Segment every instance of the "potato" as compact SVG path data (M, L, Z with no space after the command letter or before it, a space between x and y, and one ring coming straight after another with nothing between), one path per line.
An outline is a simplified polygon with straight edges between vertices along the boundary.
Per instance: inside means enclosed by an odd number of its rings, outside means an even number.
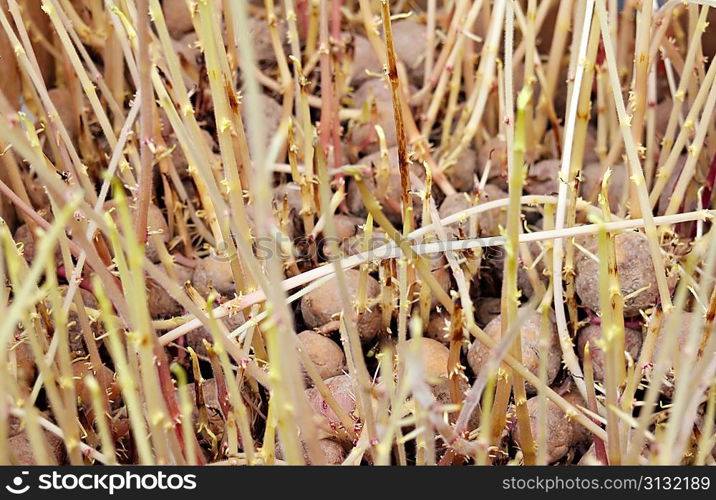
M417 85L422 85L424 76L425 55L427 47L427 26L412 19L402 19L392 23L392 28L394 45L397 58L404 64L408 73L411 82Z
M378 57L372 47L369 41L365 36L357 35L353 38L352 51L353 51L352 58L350 82L355 86L359 86L371 77L368 72L376 74L382 73L382 66Z
M558 158L551 160L543 160L533 164L529 167L527 176L524 186L524 191L529 194L534 195L551 195L558 193L560 181L559 177L561 162Z
M178 39L188 32L193 30L192 14L188 8L186 0L163 0L162 4L162 8L169 33L173 38Z
M447 378L448 374L448 365L449 349L444 345L436 340L425 337L420 339L415 338L408 340L408 349L417 342L421 342L421 356L423 363L423 367L426 380L432 385L440 381L441 378Z
M205 298L207 298L211 290L215 290L222 295L233 295L236 291L236 285L234 280L230 262L217 256L210 255L199 260L197 265L194 269L191 279L192 284L197 291Z
M18 244L24 258L28 264L32 264L38 247L35 240L39 237L37 236L33 237L30 227L25 223L17 228L13 236L16 244ZM60 266L63 261L61 251L59 244L56 243L54 255L55 262Z
M90 374L96 379L101 391L105 393L109 402L117 401L120 395L120 388L113 371L103 364L96 373L92 368L91 362L83 360L78 360L73 363L72 368L75 389L78 399L89 408L92 404L92 394L84 379Z
M307 325L313 328L321 326L337 318L336 314L342 311L338 283L335 277L323 285L303 296L301 302L301 310L303 318ZM357 313L357 322L356 327L361 339L364 343L372 340L381 329L381 312L378 304L370 304L371 300L377 298L380 293L380 285L374 278L367 276L367 297L369 304L369 308ZM348 291L351 301L354 306L357 296L360 271L354 269L350 269L345 271Z
M438 310L432 312L424 333L426 337L439 342L447 346L450 342L450 332L451 316L446 310Z
M425 378L428 383L437 404L442 405L452 405L453 403L450 387L451 387L451 382L448 377L448 369L449 349L438 341L427 337L420 339L410 339L408 342L408 350L414 342L420 341L423 364L425 372ZM474 430L479 424L479 410L477 407L468 421L468 430ZM461 396L459 402L463 402L465 393L471 388L465 379L461 378L458 381L458 385Z
M146 288L148 305L151 316L155 319L172 317L182 314L183 308L168 292L162 285L148 277ZM192 273L191 269L174 263L174 269L179 285L190 279Z
M605 352L599 347L598 342L602 335L601 325L588 325L578 330L577 347L580 360L584 360L584 351L587 341L590 345L590 353L593 364L593 371L595 380L600 381L604 380L606 365ZM624 339L625 345L625 352L629 353L633 360L637 360L639 355L642 343L642 335L641 331L630 328L625 328Z
M446 196L441 204L438 212L441 220L452 215L465 211L473 206L473 199L468 193L458 192L453 194ZM461 228L465 235L470 236L471 221L475 219L474 216L449 224L445 228L451 238L459 237Z
M477 300L475 316L477 322L480 327L483 327L495 318L499 316L501 312L501 298L486 297L482 297Z
M546 287L548 283L548 277L544 275L546 258L543 254L543 250L539 243L534 241L527 244L527 248L531 256L531 262L530 266L535 272L538 278ZM534 292L533 286L529 274L529 269L527 265L526 260L522 258L522 246L521 244L518 259L517 288L525 299L533 296ZM503 247L498 249L496 248L487 256L483 256L483 262L486 262L494 280L500 283L503 281L505 251Z
M29 340L21 340L12 347L10 353L14 354L16 363L16 378L18 385L22 388L30 389L33 385L37 374L37 369L35 363L35 359L30 345Z
M402 191L397 148L391 148L388 152L389 167L390 171L384 196L378 196L378 185L374 179L367 176L362 178L381 206L383 212L392 224L402 224L402 214L401 201ZM348 209L353 214L363 218L368 214L356 182L352 181L347 184L346 200ZM374 171L377 175L380 158L380 152L362 158L361 163L368 166L375 165ZM422 199L416 194L411 194L414 216L418 217L421 213ZM411 164L409 171L420 179L424 178L424 169L416 164ZM411 190L415 191L416 189L411 180Z
M523 365L535 375L539 375L540 353L540 343L542 315L535 311L529 311L525 305L519 308L519 315L528 314L520 329L522 346L522 357ZM554 318L550 318L548 325L548 333L549 345L545 347L547 368L547 384L551 383L555 378L560 367L561 357L561 350ZM468 363L475 374L479 373L483 366L490 358L491 353L489 348L476 340L469 349L467 357ZM499 340L501 336L501 315L489 322L483 331L494 340ZM528 393L534 394L537 390L530 384L526 382L526 389Z
M611 175L609 179L608 192L608 200L610 211L614 213L618 211L621 204L625 202L628 198L629 188L626 184L628 181L628 175L627 170L624 164L618 164L611 167ZM594 203L597 204L598 196L601 192L602 170L602 166L598 163L592 163L585 166L582 171L581 176L580 192L582 197L587 200L591 198Z
M345 367L345 356L340 346L331 339L312 330L307 330L298 334L298 339L301 347L314 364L317 369L320 376L323 380L342 374Z
M427 31L426 26L411 19L405 19L392 22L394 45L397 59L404 64L412 84L422 85L424 70L424 56L427 44ZM353 38L353 52L350 79L352 85L360 85L370 78L368 72L381 74L383 70L382 65L372 46L366 37L358 35Z
M476 217L479 235L483 237L492 236L496 236L500 234L499 226L506 227L506 207L500 207L479 213ZM466 193L456 193L446 197L439 209L439 214L442 219L463 211L478 204ZM507 194L494 185L488 184L483 191L479 193L479 203L486 203L507 197ZM458 236L461 228L466 235L470 236L470 229L471 225L470 221L471 217L451 224L447 227L453 237Z
M5 95L10 105L14 108L18 106L21 93L22 83L22 79L18 77L19 69L12 45L7 37L5 30L0 30L0 63L4 69L0 74L0 92Z
M574 447L584 442L586 435L586 430L579 424L573 421L551 400L547 399L546 404L547 443L546 458L547 463L554 463L561 459ZM538 433L537 422L539 410L539 397L533 397L527 401L532 437L536 442ZM513 437L519 445L523 446L518 424L513 427ZM578 396L570 395L564 397L573 404L585 404L578 401Z
M68 88L64 87L60 88L54 88L48 91L49 97L56 109L60 120L63 124L72 140L76 141L80 130L80 126L78 110L75 109L75 104L73 96Z
M648 309L656 305L659 295L653 266L646 236L642 233L636 232L626 232L616 236L614 242L616 254L617 275L620 281L621 295L625 297L629 296L624 303L624 317L636 316L640 310ZM575 288L582 304L596 312L601 310L599 302L599 263L583 252L577 251L575 262ZM595 236L581 238L580 244L596 255L598 251L598 242Z
M480 179L484 174L487 162L491 162L490 170L488 176L488 181L494 184L501 189L507 190L507 170L508 158L504 139L500 137L494 137L482 145L478 152L477 161L477 166Z
M359 154L368 154L379 151L380 146L378 136L375 130L375 125L380 125L383 129L388 149L397 145L397 135L390 88L383 79L371 79L362 84L353 94L354 107L361 109L365 106L371 108L374 102L377 114L374 121L371 110L370 121L363 123L356 123L349 129L347 137L349 154L354 158Z
M340 375L328 379L325 381L331 393L340 407L350 416L354 419L357 419L356 410L356 397L351 379L349 375ZM339 419L323 398L316 388L309 388L306 391L310 405L317 414L325 419L329 426L340 426L341 424Z
M459 156L454 164L448 166L444 171L444 173L451 184L457 192L471 192L475 185L475 177L477 173L478 160L476 151L470 149L464 149Z
M42 430L45 439L45 443L51 463L40 463L35 456L33 449L26 431L23 431L9 438L6 444L13 464L25 466L36 465L63 465L66 455L63 440L47 430Z

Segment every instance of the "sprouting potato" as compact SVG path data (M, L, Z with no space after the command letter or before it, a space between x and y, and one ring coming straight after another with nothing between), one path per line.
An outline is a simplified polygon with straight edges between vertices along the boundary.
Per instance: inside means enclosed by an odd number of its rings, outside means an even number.
M577 347L579 356L583 361L585 347L588 341L590 346L590 354L593 365L594 380L603 381L605 375L606 363L605 354L599 343L602 336L602 330L601 325L587 325L578 332ZM642 332L628 327L624 329L624 343L625 351L630 355L633 360L637 360L642 344Z
M547 375L547 383L551 383L555 378L560 367L561 353L556 326L552 317L548 320L547 329L547 345L541 348L541 341L542 317L539 312L526 310L526 306L521 306L519 310L517 321L522 320L521 314L527 315L521 325L520 329L522 348L522 361L524 366L535 375L539 374L540 359L542 355L546 355ZM467 356L468 364L475 374L479 373L482 368L490 359L491 353L489 348L476 340L471 347ZM498 341L501 337L502 317L498 316L487 324L484 329L485 333L493 339ZM526 383L528 393L534 394L537 389L530 384Z
M610 211L614 213L618 211L629 192L627 170L624 164L619 164L611 166L611 173L608 182L608 202ZM603 179L601 163L591 163L582 168L580 188L582 197L596 203L602 190L601 183Z
M431 315L425 330L425 336L446 345L450 344L450 330L451 318L449 313L444 310L435 310Z
M179 315L182 313L183 308L169 293L160 283L148 277L146 287L147 299L149 310L153 318L167 318ZM190 279L192 274L192 269L174 263L174 271L177 277L179 283L183 283Z
M338 313L343 312L337 278L334 278L302 297L301 304L301 310L305 323L312 328L321 326L331 321L338 319ZM361 339L364 343L372 340L380 330L381 324L381 313L378 305L369 303L377 298L380 292L380 286L374 278L368 276L366 294L368 301L368 308L357 312L357 318L356 328ZM351 301L354 306L357 298L360 271L352 269L345 272L347 288Z
M575 446L584 442L587 437L586 430L579 424L569 418L556 403L547 398L546 405L546 424L547 428L546 461L549 464L559 461ZM533 439L537 440L537 422L539 410L539 397L532 397L527 402L531 430ZM579 396L574 394L569 394L564 396L572 404L585 405ZM513 432L513 437L518 444L522 445L522 439L520 435L519 426L515 425Z
M104 394L106 398L110 403L118 400L120 393L120 389L114 373L110 368L102 365L97 372L94 371L90 362L81 360L78 360L72 364L72 368L75 390L79 400L88 407L92 405L92 394L84 379L91 374L95 378L100 388L100 392Z
M194 268L191 280L193 286L203 297L207 298L212 289L223 295L233 295L236 291L236 286L229 260L214 255L210 255L199 260L197 266Z
M178 39L188 32L193 30L192 14L188 8L186 0L163 0L162 4L164 17L169 33L173 38Z
M322 379L327 379L341 374L345 368L345 356L340 346L331 339L312 330L307 330L298 334L298 339L300 344L300 348L304 350L315 366Z
M474 150L468 148L463 150L454 164L449 165L444 171L447 178L456 191L461 192L468 192L472 191L475 185L475 178L477 174L478 162L477 155Z
M412 83L421 86L424 73L424 56L427 43L427 30L425 25L410 19L406 19L393 22L392 27L394 43L397 59L401 61L405 66ZM356 86L366 81L373 74L380 74L383 70L380 61L368 39L358 34L353 40L353 58L351 68L351 83Z
M628 232L617 235L614 240L616 255L617 274L620 284L621 294L625 299L623 312L626 317L637 315L639 311L651 308L655 305L659 297L655 272L653 266L646 236L642 233L634 232ZM575 287L582 304L596 312L600 312L599 291L599 264L593 257L582 252L578 251L576 257L576 267ZM598 252L598 242L596 237L586 237L578 240L581 245L593 254Z
M561 164L560 159L549 159L537 162L530 166L527 175L525 182L524 189L526 193L534 195L549 195L556 194L559 189L559 175Z
M332 395L340 407L353 419L357 418L356 411L356 395L350 375L338 375L325 381ZM306 392L310 404L316 414L325 419L329 426L341 427L341 423L339 418L328 405L316 388L308 388Z

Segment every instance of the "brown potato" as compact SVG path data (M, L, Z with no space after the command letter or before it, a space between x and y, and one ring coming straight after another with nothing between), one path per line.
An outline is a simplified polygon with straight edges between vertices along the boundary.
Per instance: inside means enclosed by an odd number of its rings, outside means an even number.
M341 375L330 378L325 381L331 393L340 407L350 416L354 419L357 419L356 410L356 397L352 381L350 375ZM340 426L340 421L336 415L323 398L316 388L309 388L306 391L310 405L316 413L325 419L330 426Z
M659 297L655 272L653 266L646 236L642 233L636 232L626 232L616 236L614 241L616 254L617 275L620 281L621 295L625 297L630 296L625 300L623 312L626 318L637 315L639 311L651 308L656 304ZM599 302L599 263L583 252L578 251L575 259L576 265L575 287L582 304L596 312L601 310ZM581 238L580 244L596 255L598 251L598 244L596 236Z
M90 374L96 379L101 391L105 394L109 402L114 402L120 397L120 388L113 371L105 365L101 366L100 371L95 372L92 368L91 362L82 360L79 360L73 363L72 368L75 389L78 399L89 408L92 404L92 394L84 379Z
M609 180L608 191L608 201L611 212L617 212L623 202L627 199L629 191L627 170L624 164L618 164L611 167L611 174ZM587 200L591 200L596 204L601 191L602 173L602 166L598 163L592 163L587 165L582 169L580 189L582 197Z
M148 305L151 316L155 319L172 317L182 314L183 308L168 292L162 285L148 277L146 288ZM183 283L191 278L192 273L191 269L174 263L174 268L178 283Z
M584 360L584 351L587 341L590 345L590 353L593 364L593 371L595 380L600 381L604 380L606 365L605 353L599 345L599 340L602 336L601 325L587 325L578 331L577 345L578 353L580 360ZM642 335L641 331L630 328L625 328L624 336L625 350L630 355L633 360L637 360L639 355L642 343Z
M71 139L76 142L80 128L79 116L78 111L75 107L75 99L69 90L65 87L51 89L48 91L49 97L56 109L60 120L65 127Z
M304 350L317 369L320 376L323 380L342 374L345 367L345 356L340 346L331 339L312 330L307 330L298 334L298 339L300 344L300 348Z
M533 164L529 168L526 180L524 186L524 191L529 194L534 195L552 195L558 192L560 183L559 176L561 161L558 159L551 159L549 160L543 160Z
M573 447L585 441L587 431L580 425L572 420L551 400L547 399L546 404L547 445L546 458L546 463L554 463L563 458ZM532 437L536 440L538 430L537 423L539 408L539 397L533 397L527 401ZM522 439L520 435L519 426L515 425L513 432L513 439L522 447ZM573 404L583 404L583 402L577 402L578 396L570 395L564 397Z
M490 161L490 168L488 176L488 181L494 184L501 189L507 190L507 166L508 158L504 139L500 137L494 137L482 145L478 152L477 161L477 167L480 178L483 176L488 161Z
M215 290L222 295L233 295L236 291L236 286L231 268L230 261L211 255L204 258L200 259L192 274L191 280L194 287L203 297L207 298L211 290Z
M525 367L535 375L539 374L540 355L542 351L540 344L542 315L535 311L528 311L525 305L519 308L519 314L528 314L520 329L522 346L522 360ZM560 367L561 357L561 351L555 321L551 318L548 326L549 344L545 349L547 356L547 384L551 383L555 378ZM491 353L489 348L476 340L471 347L467 356L468 363L475 374L479 373L484 364L489 360ZM487 335L496 340L501 339L501 316L498 316L487 324L484 330ZM534 394L537 390L530 384L526 382L526 389L528 393Z
M476 320L479 326L483 327L501 314L501 298L486 297L482 297L477 300L476 307Z
M188 8L186 0L163 0L162 7L166 24L169 32L172 37L176 39L180 38L186 33L193 30L192 14Z
M424 333L426 337L439 342L447 346L450 342L450 333L451 315L446 311L441 309L432 312Z
M463 192L471 192L475 185L475 178L477 173L478 161L477 155L473 149L464 149L459 156L454 164L448 166L444 171L447 178L456 191Z
M19 433L9 438L6 444L13 464L26 466L35 465L63 465L66 455L63 440L54 434L44 430L42 432L45 438L46 447L49 454L50 463L40 463L35 455L27 433L24 430Z
M408 340L408 349L416 342L421 342L421 355L423 363L424 374L426 379L431 385L448 376L448 365L449 349L444 345L436 340L425 337L420 339L412 339Z
M337 314L342 311L337 278L333 278L325 284L303 296L301 303L301 311L305 322L312 328L321 326L337 318ZM377 298L380 292L380 285L374 278L367 276L367 296L369 303L369 308L357 313L357 322L356 326L362 342L369 342L375 337L381 327L381 313L378 304L370 305L371 299ZM354 269L350 269L345 272L348 291L352 303L355 304L357 295L360 271Z

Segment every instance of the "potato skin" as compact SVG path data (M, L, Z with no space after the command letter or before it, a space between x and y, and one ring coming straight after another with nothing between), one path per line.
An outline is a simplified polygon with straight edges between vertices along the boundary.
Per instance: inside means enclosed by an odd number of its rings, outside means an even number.
M407 345L408 350L417 342L421 342L421 358L423 363L423 367L426 380L431 384L438 381L442 378L446 378L448 374L448 366L449 350L446 346L434 339L424 337L419 339L415 338L408 340Z
M586 431L577 423L569 419L559 406L547 398L546 404L547 426L547 440L546 463L553 463L558 461L566 455L572 447L584 441ZM537 430L537 422L539 410L539 397L532 397L527 402L532 437L536 442ZM518 424L513 427L513 438L520 446L524 446ZM575 395L569 395L564 397L573 404L578 404Z
M614 240L616 256L617 275L620 281L621 295L624 297L646 287L643 291L626 299L624 303L624 316L629 317L637 315L639 311L653 307L657 302L659 295L656 281L656 277L649 251L647 239L643 233L632 232L618 234ZM596 312L601 310L599 302L599 263L583 252L578 251L575 260L575 285L576 291L583 305ZM581 239L581 244L595 255L598 251L597 237L592 236Z
M542 319L541 315L535 311L529 311L527 316L520 329L522 345L523 365L535 375L539 375L541 325ZM551 383L559 371L561 359L561 349L559 343L556 326L552 317L549 322L549 344L546 348L547 356L547 384ZM489 360L491 350L476 340L471 346L467 356L469 365L475 374L479 373L483 365ZM493 339L497 340L501 339L501 315L489 322L484 329L485 333ZM536 388L526 382L526 391L531 394L536 393ZM525 313L525 306L519 308L519 314Z
M194 287L205 299L213 288L222 295L233 295L236 291L235 283L232 272L231 266L229 261L212 256L208 256L200 260L198 264L193 271L191 280Z
M356 397L352 381L349 375L341 375L330 378L325 381L331 393L340 407L352 418L356 419ZM326 402L316 388L309 388L306 391L310 405L317 414L326 419L329 425L334 426L340 426L340 420Z
M153 319L173 317L179 315L183 312L183 307L168 293L166 289L157 282L148 277L146 284L146 289L149 311ZM192 274L192 270L178 264L174 264L174 268L179 284L189 280Z
M323 285L303 296L300 306L303 318L307 325L312 328L318 327L336 319L335 315L342 311L340 296L337 279L335 277ZM381 324L381 313L378 305L373 305L368 309L357 313L357 322L356 326L361 339L364 343L372 340L380 330ZM356 302L359 281L360 271L353 269L345 271L347 287L352 303ZM367 276L367 297L369 301L378 297L380 290L380 285L374 278Z
M605 353L598 345L596 341L602 337L602 330L601 325L587 325L578 331L577 345L578 353L580 360L584 361L584 351L587 341L590 345L590 354L593 365L593 372L595 380L600 381L604 380L606 365ZM639 359L638 358L642 343L642 335L641 331L630 328L625 328L625 351L629 353L633 360Z
M309 357L316 367L320 376L324 380L341 374L345 368L345 355L339 345L331 339L312 330L306 330L297 335L302 349L307 353Z

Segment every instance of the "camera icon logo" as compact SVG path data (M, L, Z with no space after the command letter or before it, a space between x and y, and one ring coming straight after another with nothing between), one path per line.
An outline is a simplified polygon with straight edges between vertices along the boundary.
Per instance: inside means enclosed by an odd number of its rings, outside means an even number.
M30 489L30 485L25 484L23 487L24 480L23 476L29 475L29 471L22 471L21 475L14 477L12 481L12 485L6 485L5 487L7 491L13 494L17 495L26 493Z

